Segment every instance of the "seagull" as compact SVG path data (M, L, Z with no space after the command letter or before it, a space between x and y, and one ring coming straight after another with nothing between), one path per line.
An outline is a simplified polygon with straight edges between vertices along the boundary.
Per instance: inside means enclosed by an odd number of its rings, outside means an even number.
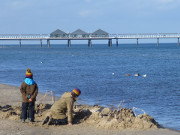
M148 75L145 74L141 76L145 77Z

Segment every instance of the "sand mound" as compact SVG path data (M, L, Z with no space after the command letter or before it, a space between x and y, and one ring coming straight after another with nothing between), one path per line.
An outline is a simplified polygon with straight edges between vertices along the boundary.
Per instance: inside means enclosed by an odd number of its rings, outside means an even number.
M74 123L77 124L82 123L86 123L94 125L101 128L116 129L141 129L158 128L159 124L150 116L146 114L142 114L136 117L132 109L128 109L124 108L117 110L112 111L111 109L98 106L93 107L89 106L79 105L75 105L74 108ZM3 119L20 120L21 108L20 106L15 106L13 107L9 105L5 105L7 106L0 106L0 119ZM36 111L35 116L35 125L41 125L41 123L45 118L50 109L51 105L47 104L37 104L35 108Z
M15 120L19 119L18 115L19 117L21 113L21 107L13 107L9 105L5 105L7 106L0 106L0 119L10 119Z
M132 110L132 109L123 108L118 111L116 110L112 111L112 110L108 108L96 107L92 107L94 108L89 108L85 110L80 110L79 113L83 113L82 112L86 113L86 122L90 124L96 124L98 128L99 127L111 129L141 129L158 128L159 126L159 124L150 116L146 114L141 114L137 118Z

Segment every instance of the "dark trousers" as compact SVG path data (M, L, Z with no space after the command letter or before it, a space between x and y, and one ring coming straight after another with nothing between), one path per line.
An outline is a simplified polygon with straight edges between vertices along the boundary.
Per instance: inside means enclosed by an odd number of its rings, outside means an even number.
M42 125L46 124L49 125L65 125L69 122L67 122L67 118L63 119L54 119L48 116L47 116L43 122Z
M22 102L22 108L21 119L25 119L30 118L28 119L34 120L35 105L35 102L31 102L27 103Z

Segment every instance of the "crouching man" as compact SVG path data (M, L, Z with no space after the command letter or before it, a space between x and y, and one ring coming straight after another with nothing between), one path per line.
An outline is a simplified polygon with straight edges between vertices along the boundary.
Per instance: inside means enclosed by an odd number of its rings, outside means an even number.
M77 98L81 93L80 89L75 89L71 92L66 92L62 95L60 99L54 103L50 110L50 114L46 117L42 124L42 125L46 124L51 125L63 125L65 124L72 125L72 118L73 120L72 116L73 106L74 102L78 99Z

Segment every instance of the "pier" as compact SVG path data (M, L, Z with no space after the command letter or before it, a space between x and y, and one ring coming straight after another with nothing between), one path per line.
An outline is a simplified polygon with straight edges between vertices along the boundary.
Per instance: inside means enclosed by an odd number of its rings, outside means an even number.
M157 46L159 46L159 40L162 39L168 39L173 38L177 39L177 44L179 47L179 43L180 33L139 33L135 34L108 34L108 36L92 36L90 33L89 35L84 37L82 36L78 36L74 37L70 35L63 37L52 37L48 34L0 34L0 41L3 40L15 40L19 41L19 47L23 46L21 42L24 40L38 40L40 41L40 45L42 48L42 41L45 40L47 41L47 46L50 47L50 41L53 40L67 40L67 46L70 47L71 47L71 41L74 40L87 40L88 42L88 46L91 47L92 45L92 41L95 40L107 40L108 42L108 46L111 47L112 45L112 40L115 40L116 42L116 46L118 46L118 41L124 39L136 39L137 41L136 45L137 45L138 48L139 42L138 44L139 40L148 39L157 39Z

